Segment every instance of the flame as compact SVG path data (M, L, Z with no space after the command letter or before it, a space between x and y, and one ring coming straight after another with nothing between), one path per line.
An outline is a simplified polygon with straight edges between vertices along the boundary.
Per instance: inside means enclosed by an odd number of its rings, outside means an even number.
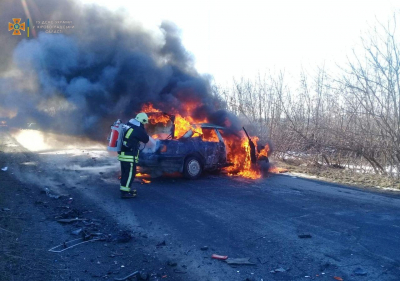
M227 161L233 164L232 166L227 168L228 174L232 176L237 175L252 179L257 179L261 177L261 172L259 168L256 164L251 163L250 148L248 139L244 133L243 132L240 136L230 135L223 136L227 151ZM180 139L184 134L190 130L194 131L192 137L201 137L203 141L219 142L219 138L215 132L213 133L192 124L207 123L208 119L196 119L192 116L194 111L199 105L195 102L187 102L179 112L173 108L168 111L175 116L174 126L175 125L174 139ZM147 103L142 107L142 111L146 113L162 113L149 116L149 122L152 124L160 124L167 126L170 119L169 115L164 114L158 109L154 107L152 103ZM259 156L268 156L269 147L267 146L261 151ZM166 134L153 134L151 138L158 139L162 138ZM226 127L230 127L232 125L228 119L224 123ZM253 142L256 144L258 137L252 137Z
M154 104L148 103L147 103L143 105L141 111L146 113L155 112L162 112L159 110L154 108L153 105Z
M268 144L259 152L258 157L259 158L260 158L264 156L264 157L268 157L268 154L270 149L268 145Z
M243 177L253 179L257 179L262 177L261 172L255 164L251 163L250 148L249 142L247 138L243 133L240 137L230 138L224 138L227 150L227 154L228 162L234 163L232 164L234 165L227 168L228 174L232 176L236 174ZM255 144L258 139L257 137L253 137L252 139Z
M147 184L151 183L151 181L150 180L142 179L142 183Z
M175 138L179 138L183 136L186 132L190 130L192 126L191 125L189 121L185 118L178 114L175 117L175 132L174 134Z
M136 177L141 178L150 178L152 177L148 174L138 173L137 172Z
M269 170L269 172L274 173L284 173L288 172L288 169L284 168L276 167L271 167Z

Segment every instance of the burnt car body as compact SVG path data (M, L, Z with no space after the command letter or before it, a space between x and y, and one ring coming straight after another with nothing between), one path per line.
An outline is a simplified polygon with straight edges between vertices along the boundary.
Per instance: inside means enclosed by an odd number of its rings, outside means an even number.
M182 173L186 178L194 179L200 176L203 171L217 171L222 168L230 165L227 161L227 154L226 147L221 134L219 130L224 130L224 127L206 123L193 125L181 138L173 138L175 128L173 116L168 115L171 121L169 125L163 126L165 139L156 139L152 148L144 147L139 156L139 166L141 172L150 174L153 177L160 176L163 174ZM149 134L153 136L155 131L149 128ZM196 129L201 128L202 134L197 134ZM151 120L151 113L149 117Z

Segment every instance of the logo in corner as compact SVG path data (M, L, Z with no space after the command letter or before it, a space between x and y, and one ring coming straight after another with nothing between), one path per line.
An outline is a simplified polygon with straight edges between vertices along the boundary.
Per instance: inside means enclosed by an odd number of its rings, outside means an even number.
M8 22L8 31L13 31L12 35L21 35L21 30L24 31L25 31L25 23L19 23L21 22L21 18L13 18L13 23Z

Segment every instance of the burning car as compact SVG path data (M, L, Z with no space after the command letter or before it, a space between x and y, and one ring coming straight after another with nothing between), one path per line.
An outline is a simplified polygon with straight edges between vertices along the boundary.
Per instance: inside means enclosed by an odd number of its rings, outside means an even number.
M175 116L159 112L154 113L148 113L150 122L146 127L147 131L152 138L149 145L145 146L139 156L139 165L142 173L148 173L154 176L159 176L162 174L182 173L185 177L192 179L198 178L204 171L217 171L232 164L227 161L227 150L221 132L226 128L208 123L194 124L181 136L177 135L176 131Z
M191 124L179 115L176 116L157 111L159 112L146 113L149 115L149 124L146 125L146 130L151 137L149 142L146 146L142 147L139 159L140 172L149 174L153 177L160 176L166 174L182 173L186 178L195 179L199 177L203 171L219 171L226 167L228 174L235 172L240 175L250 178L259 178L261 175L260 165L256 164L257 160L261 160L265 163L268 163L267 150L258 151L258 158L256 154L256 148L250 137L234 136L228 134L225 127L207 123ZM224 135L230 137L224 140Z

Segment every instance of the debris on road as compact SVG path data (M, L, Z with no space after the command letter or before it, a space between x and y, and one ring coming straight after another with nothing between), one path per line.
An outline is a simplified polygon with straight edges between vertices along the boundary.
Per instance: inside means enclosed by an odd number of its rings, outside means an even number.
M77 246L85 243L97 241L102 239L100 238L94 238L86 241L82 238L78 238L67 242L65 242L52 248L48 250L50 252L59 253Z
M174 272L177 273L181 274L185 274L188 272L186 271L180 270L178 269L174 269Z
M148 280L149 278L149 273L147 271L143 270L141 271L140 272L140 279L143 280Z
M136 271L124 277L120 278L114 278L114 280L119 281L123 281L131 277L139 275L139 271Z
M164 239L163 241L157 244L156 246L159 247L166 246L166 243Z
M268 261L269 260L262 257L257 257L257 260L262 264L266 264Z
M0 170L5 171L9 170L8 169L8 167L4 167Z
M225 256L214 254L211 256L213 259L224 260L228 259L228 256Z
M62 223L70 223L78 221L84 221L87 219L83 219L76 218L72 219L61 219L57 220L57 222Z
M343 281L344 280L340 277L336 276L334 276L334 280L335 279L339 281Z
M80 229L77 229L71 232L73 235L77 235L81 234L81 233L83 229L82 228L78 228Z
M126 230L122 231L119 231L119 232L116 239L118 243L125 243L129 242L132 238L131 232L130 232Z
M356 268L358 269L355 269L353 273L356 275L361 276L365 276L367 275L367 271L365 271L365 270L361 268Z
M281 267L280 267L278 268L277 268L269 272L272 273L285 272L288 270Z
M207 251L208 250L208 246L204 246L200 248L202 251Z
M312 235L308 234L302 234L298 235L298 237L304 239L308 238L312 238Z
M73 209L69 209L69 207L64 207L69 210L59 215L55 216L56 219L72 219L80 217L82 214L79 210Z
M59 195L55 195L51 194L49 189L47 188L45 188L46 195L51 198L58 199L61 197Z
M168 261L167 264L172 267L173 267L177 266L177 262L172 261Z
M1 211L11 211L11 209L7 208L2 208Z
M255 263L250 262L250 257L245 257L247 258L229 258L225 260L226 263L230 265L255 265Z

